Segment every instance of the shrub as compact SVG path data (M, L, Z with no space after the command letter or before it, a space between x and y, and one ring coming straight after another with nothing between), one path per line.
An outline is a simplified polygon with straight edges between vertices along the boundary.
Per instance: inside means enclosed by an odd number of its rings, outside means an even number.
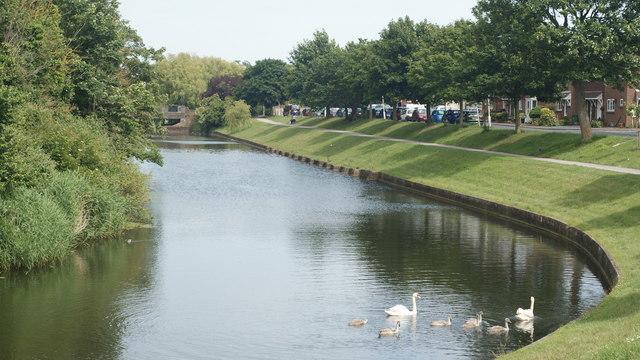
M230 101L222 99L216 94L203 100L203 105L196 109L196 120L198 124L199 131L201 134L208 135L212 129L224 126L225 124L224 116L226 108Z
M498 111L492 114L492 116L493 120L499 122L504 122L508 120L508 113L505 111Z
M44 151L43 151L34 144L33 137L28 135L18 124L13 124L3 128L0 132L0 191L23 186L33 186L44 181L48 177L55 171L55 164Z
M592 120L591 123L591 127L594 128L602 128L603 126L603 121L600 119L596 119L598 120Z
M541 126L557 126L561 125L554 111L550 109L546 108L542 108L540 111L540 115L538 119L534 119L533 123L536 125Z
M250 106L243 101L235 101L227 107L224 115L225 125L232 129L237 129L245 127L248 125L251 119L251 111Z
M542 116L542 112L543 108L539 107L536 107L532 109L531 110L529 113L529 117L532 119L538 119Z
M90 123L87 119L80 118L64 112L39 107L34 105L29 105L22 112L24 131L29 134L37 146L45 151L56 164L56 168L61 171L83 168L94 171L109 171L112 164L124 160L124 155L118 152L111 142L106 132L94 123Z

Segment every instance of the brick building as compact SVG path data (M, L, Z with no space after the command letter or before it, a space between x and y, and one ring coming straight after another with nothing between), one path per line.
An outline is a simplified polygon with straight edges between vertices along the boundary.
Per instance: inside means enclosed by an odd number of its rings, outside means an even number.
M640 104L640 90L626 85L623 89L619 89L603 84L605 83L593 81L586 84L585 89L585 97L581 101L585 101L587 108L587 112L590 120L602 120L604 126L611 127L634 127L634 119L628 115L627 111L630 104ZM535 97L527 97L520 100L517 111L525 113L525 117L530 110L537 106L548 107L555 111L558 118L562 118L566 117L570 118L576 115L574 104L578 101L577 96L572 86L569 86L567 90L561 93L561 98L556 103L548 103L538 102ZM503 110L507 112L512 119L515 115L515 111L511 107L507 99L499 98L494 98L492 106L494 110Z

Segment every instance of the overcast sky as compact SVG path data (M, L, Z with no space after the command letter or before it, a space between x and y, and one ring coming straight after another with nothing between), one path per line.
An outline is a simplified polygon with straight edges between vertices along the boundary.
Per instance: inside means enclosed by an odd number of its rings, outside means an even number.
M215 56L230 60L253 61L265 58L277 58L286 60L291 49L300 41L311 37L315 30L324 29L341 44L360 38L374 39L390 20L407 15L417 21L426 20L443 25L460 18L470 18L476 0L407 0L398 2L375 0L362 1L348 0L317 0L313 1L289 0L142 0L121 0L121 13L140 34L148 45L158 48L165 47L168 53L188 52L200 55Z

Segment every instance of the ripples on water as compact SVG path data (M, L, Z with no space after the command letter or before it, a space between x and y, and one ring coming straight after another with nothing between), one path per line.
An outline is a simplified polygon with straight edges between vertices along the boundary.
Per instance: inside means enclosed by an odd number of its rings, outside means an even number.
M597 304L604 295L603 288L583 259L543 235L444 204L395 191L378 184L361 181L223 141L175 139L162 143L165 167L142 166L152 174L154 229L132 232L133 244L127 245L122 239L83 250L59 269L23 275L15 274L0 282L0 349L16 358L50 358L199 359L327 359L489 358L525 345L544 336ZM513 331L506 337L492 337L480 332L461 330L463 320L483 309L486 321L493 325L514 314L517 307L528 307L530 294L537 296L535 332ZM395 320L386 318L383 309L399 303L409 306L413 291L422 293L417 319L403 319L400 338L377 339L378 329L393 326ZM455 319L452 329L430 328L430 322L450 315ZM365 318L370 322L360 329L346 326L348 319Z

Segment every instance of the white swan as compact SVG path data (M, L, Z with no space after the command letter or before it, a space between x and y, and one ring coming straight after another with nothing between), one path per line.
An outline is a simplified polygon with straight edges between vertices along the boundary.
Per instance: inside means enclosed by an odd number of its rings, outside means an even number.
M531 302L530 307L531 308L527 309L518 308L516 312L516 316L515 316L518 321L528 321L533 319L534 317L534 305L535 299L536 298L532 297L530 298Z
M400 322L399 320L396 324L396 325L395 329L387 328L381 329L379 332L379 338L385 336L395 336L399 335Z
M500 326L496 326L490 327L487 331L489 334L494 335L501 335L509 332L509 328L508 324L512 322L510 320L509 318L505 318L505 325L504 327Z
M411 311L403 305L396 305L391 308L385 310L385 313L389 316L409 316L416 315L417 311L416 300L421 298L417 292L412 295L412 299L413 307Z
M476 318L471 318L466 321L463 325L464 330L465 329L470 329L480 327L482 324L482 319L483 313L482 311L476 314Z
M363 326L366 324L367 324L368 320L366 319L355 319L349 321L348 324L350 326L358 327Z
M520 321L515 323L515 328L519 331L528 334L530 337L532 341L534 337L534 324L533 320L529 321Z
M452 318L450 314L448 317L448 320L437 320L432 322L431 325L433 327L444 327L451 326L452 324Z

